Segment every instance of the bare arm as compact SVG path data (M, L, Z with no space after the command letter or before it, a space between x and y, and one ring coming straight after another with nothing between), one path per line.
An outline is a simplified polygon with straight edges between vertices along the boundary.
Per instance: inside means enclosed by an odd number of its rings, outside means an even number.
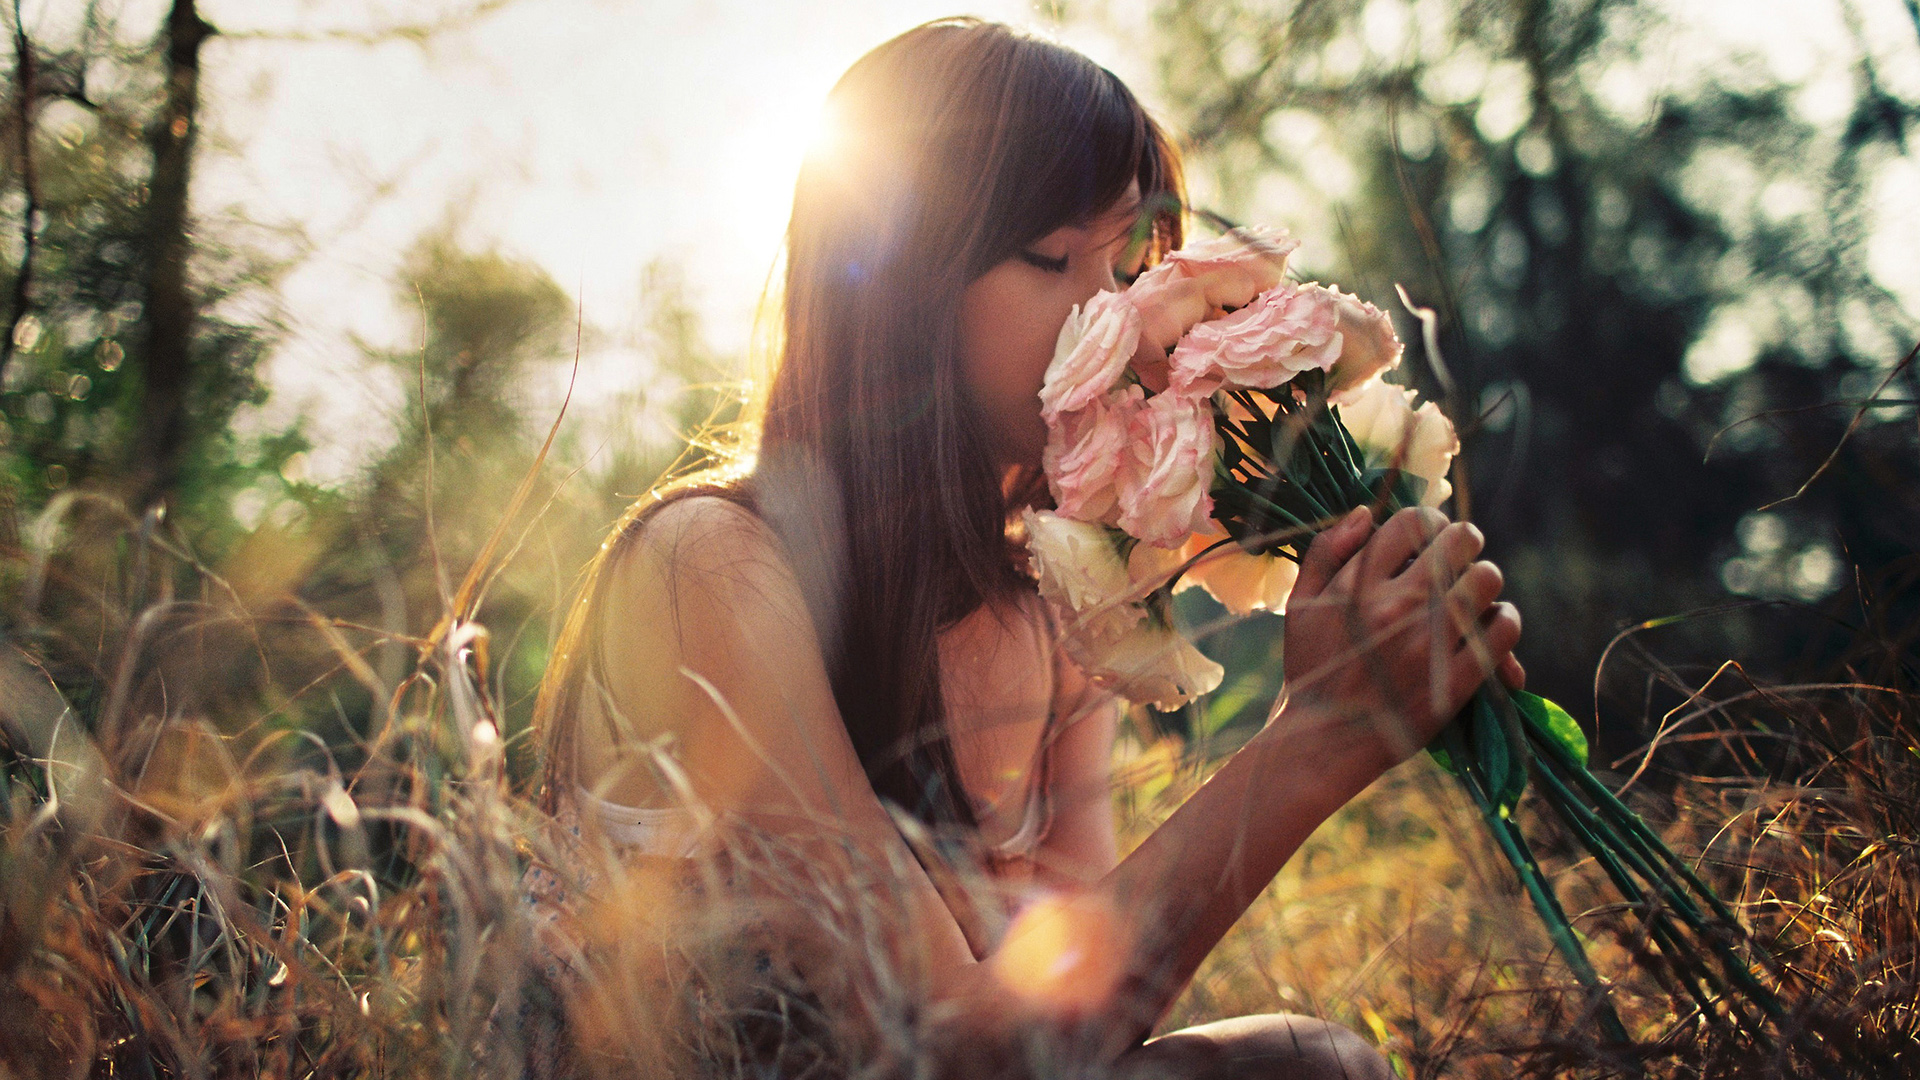
M1091 685L1077 666L1062 656L1056 665L1055 714L1047 790L1054 817L1038 856L1040 880L1051 887L1082 887L1112 871L1118 862L1118 845L1112 799L1112 755L1121 705L1112 694Z
M798 587L770 531L744 511L708 500L693 500L664 510L620 568L607 594L609 690L637 734L671 732L696 791L716 811L736 814L810 845L846 881L873 867L905 868L882 903L904 936L921 947L927 992L956 1006L960 1023L989 1031L1052 1010L1110 1026L1120 1046L1148 1029L1227 929L1319 822L1427 739L1476 686L1483 670L1451 631L1435 633L1426 619L1393 629L1411 606L1455 597L1468 578L1463 531L1445 546L1414 520L1398 518L1375 536L1357 520L1322 536L1304 568L1288 633L1316 633L1327 656L1313 680L1303 681L1264 729L1127 859L1111 864L1112 821L1103 826L1084 790L1070 791L1062 841L1088 865L1104 860L1113 866L1081 895L1111 917L1079 929L1102 935L1093 945L1123 956L1124 979L1094 998L1038 1006L999 981L1000 964L976 963L957 922L917 864L867 782L838 714ZM623 748L617 738L588 739L582 731L583 776L617 774ZM1449 686L1428 708L1429 642L1442 641ZM1111 739L1110 719L1105 730L1089 725L1074 759ZM1493 653L1504 656L1514 644L1504 631L1485 634ZM1395 685L1373 686L1376 667L1394 674ZM1489 598L1460 606L1483 619ZM1084 779L1097 770L1084 763L1068 770Z

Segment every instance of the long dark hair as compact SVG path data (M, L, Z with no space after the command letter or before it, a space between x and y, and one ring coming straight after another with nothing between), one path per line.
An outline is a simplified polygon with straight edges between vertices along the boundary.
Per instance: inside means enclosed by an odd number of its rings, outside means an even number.
M983 273L1056 228L1089 220L1115 202L1135 180L1152 212L1148 259L1179 245L1182 187L1176 150L1122 82L1083 54L1003 25L960 17L923 24L873 49L849 69L827 98L831 140L801 168L787 238L777 366L760 406L757 459L750 477L721 486L724 493L751 504L782 538L800 576L846 729L877 793L929 823L973 824L944 724L937 633L981 607L1031 587L1018 572L1007 534L1009 515L1037 489L1031 470L1010 476L994 459L960 373L958 330L962 291ZM536 709L549 725L549 753L554 759L573 750L552 724L574 684L608 547L592 567ZM656 496L630 510L619 531L631 532L660 501Z

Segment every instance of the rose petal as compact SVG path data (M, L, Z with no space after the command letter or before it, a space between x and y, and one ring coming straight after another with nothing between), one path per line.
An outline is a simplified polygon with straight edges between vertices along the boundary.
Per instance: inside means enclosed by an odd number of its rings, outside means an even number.
M1208 395L1223 385L1264 389L1279 386L1305 370L1331 368L1341 355L1343 345L1336 294L1317 286L1298 287L1283 283L1259 295L1248 305L1228 315L1195 325L1175 348L1170 359L1173 390Z
M1146 407L1133 415L1128 448L1117 471L1118 523L1123 530L1144 542L1166 547L1178 546L1189 535L1208 527L1212 506L1210 492L1218 441L1207 399L1169 391L1147 400Z
M1093 400L1085 408L1057 414L1048 421L1048 441L1041 461L1058 513L1065 517L1111 524L1117 520L1120 471L1134 438L1133 419L1145 406L1144 392L1136 385Z
M1140 316L1133 303L1123 292L1105 291L1097 293L1082 307L1074 307L1057 338L1054 356L1045 373L1040 394L1043 417L1050 420L1063 413L1081 409L1116 388L1126 364L1137 349L1140 331Z

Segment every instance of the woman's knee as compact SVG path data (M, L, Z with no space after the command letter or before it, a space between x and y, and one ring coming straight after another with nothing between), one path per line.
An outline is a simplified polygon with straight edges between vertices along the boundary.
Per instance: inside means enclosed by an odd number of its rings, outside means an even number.
M1388 1080L1394 1075L1385 1058L1355 1032L1337 1024L1297 1014L1264 1014L1231 1018L1178 1031L1148 1043L1138 1051L1139 1077L1191 1078L1195 1080Z

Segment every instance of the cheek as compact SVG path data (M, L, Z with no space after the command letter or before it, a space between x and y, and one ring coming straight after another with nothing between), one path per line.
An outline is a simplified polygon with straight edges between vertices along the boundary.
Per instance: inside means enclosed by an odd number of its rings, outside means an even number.
M968 287L961 304L961 356L966 386L991 428L997 454L1009 463L1037 462L1045 441L1045 430L1039 416L1038 394L1061 326L1072 303L1038 294L1013 267L998 267Z

